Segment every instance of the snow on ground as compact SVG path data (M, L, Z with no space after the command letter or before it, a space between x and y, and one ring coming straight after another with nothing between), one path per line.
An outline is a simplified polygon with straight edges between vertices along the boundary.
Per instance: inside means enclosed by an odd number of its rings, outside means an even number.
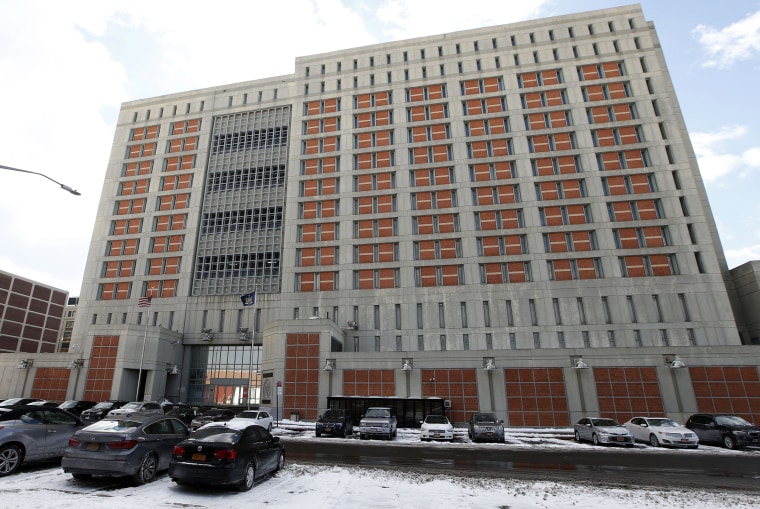
M28 508L84 509L195 508L264 507L270 509L365 509L426 508L531 509L538 508L579 509L603 507L607 509L684 509L688 508L739 509L758 507L757 495L732 492L711 492L681 489L593 488L567 483L505 479L460 478L443 473L415 474L382 470L310 465L290 463L278 474L259 483L248 493L213 488L178 487L164 475L149 485L133 486L126 482L103 479L76 481L54 464L24 469L16 475L0 478L0 505L3 509ZM420 443L418 430L401 429L396 440L400 446L425 447L594 447L567 440L572 430L509 430L507 444L472 444L461 429L454 444ZM314 440L313 423L281 421L273 433L287 440ZM708 446L698 450L703 454L760 454L760 450L730 451ZM641 453L690 454L696 451L672 451L640 445L635 449Z

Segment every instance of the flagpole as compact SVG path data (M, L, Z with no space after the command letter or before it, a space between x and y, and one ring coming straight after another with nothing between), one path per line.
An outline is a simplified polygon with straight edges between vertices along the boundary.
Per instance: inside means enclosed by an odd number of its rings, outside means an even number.
M146 321L144 338L138 376L136 392L135 401L139 401L139 392L141 380L143 369L143 365L147 340L147 336L149 317L146 313Z
M252 375L252 361L254 349L255 321L251 324L250 331L251 329L250 342L249 365L248 395L247 400L247 409L250 410L250 404L252 393L253 384ZM254 294L254 301L252 307L255 309L256 300L257 296L257 285L255 285Z

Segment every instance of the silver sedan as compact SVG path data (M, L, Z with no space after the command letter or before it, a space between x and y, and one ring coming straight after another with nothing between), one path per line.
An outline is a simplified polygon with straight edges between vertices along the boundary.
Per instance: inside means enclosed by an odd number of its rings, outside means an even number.
M580 420L574 426L575 440L579 442L583 440L591 441L595 445L604 445L608 444L634 446L634 437L629 431L614 419L594 417L587 417Z

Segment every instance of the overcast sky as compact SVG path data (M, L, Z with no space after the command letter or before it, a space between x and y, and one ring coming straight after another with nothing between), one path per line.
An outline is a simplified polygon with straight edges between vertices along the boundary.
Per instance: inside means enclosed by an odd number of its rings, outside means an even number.
M292 73L295 57L372 44L629 4L634 2L614 0L523 0L515 3L502 0L284 0L279 2L170 0L90 1L0 0L0 164L39 172L80 191L82 196L73 196L42 177L0 170L0 269L79 295L89 245L120 104L125 101ZM760 64L760 0L709 1L705 0L641 0L645 17L655 24L694 146L730 269L760 256L760 119L757 92Z

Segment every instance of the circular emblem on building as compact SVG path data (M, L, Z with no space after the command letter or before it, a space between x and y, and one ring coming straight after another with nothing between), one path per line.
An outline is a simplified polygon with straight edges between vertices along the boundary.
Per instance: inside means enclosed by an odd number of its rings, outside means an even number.
M272 378L270 377L271 378L266 378L263 380L262 387L262 399L269 400L271 400L272 388Z

